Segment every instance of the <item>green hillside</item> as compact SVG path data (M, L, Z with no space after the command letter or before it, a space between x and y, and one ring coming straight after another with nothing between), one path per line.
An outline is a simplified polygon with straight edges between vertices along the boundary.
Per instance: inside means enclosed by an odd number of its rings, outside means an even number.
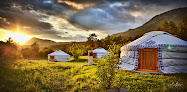
M138 34L140 35L146 33L155 29L160 25L166 20L167 21L172 21L177 25L186 14L187 16L187 7L183 8L180 8L171 10L166 12L159 15L157 15L147 22L141 26L137 28L133 29L128 29L130 30L120 33L118 33L111 36L115 36L120 35L123 37L128 36L134 37L138 35Z

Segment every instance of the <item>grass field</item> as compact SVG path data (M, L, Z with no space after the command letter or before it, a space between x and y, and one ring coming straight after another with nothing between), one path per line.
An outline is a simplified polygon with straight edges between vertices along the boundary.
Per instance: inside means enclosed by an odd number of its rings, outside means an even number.
M85 66L87 63L87 58L88 57L84 56L78 60L74 60L71 58L72 62L49 62L46 60L28 60L6 61L0 62L0 69L1 67L0 76L0 88L1 92L12 92L33 91L33 92L40 91L65 91L72 92L83 91L87 92L92 91L101 91L99 84L97 80L96 71L96 64L89 66ZM133 72L131 72L123 70L124 71L115 70L119 72L115 81L114 81L112 85L114 89L120 89L118 88L123 87L131 91L179 91L183 92L187 91L187 75L185 74L165 75L145 74L141 74Z

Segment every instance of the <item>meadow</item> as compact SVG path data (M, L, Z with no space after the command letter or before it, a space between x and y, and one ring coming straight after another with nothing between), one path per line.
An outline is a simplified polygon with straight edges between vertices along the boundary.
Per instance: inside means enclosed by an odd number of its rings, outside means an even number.
M82 56L77 60L73 60L73 58L72 57L70 62L50 62L44 59L42 60L28 60L24 59L13 61L9 60L0 62L0 69L1 67L0 76L0 88L1 92L17 92L30 91L34 92L39 91L44 92L59 91L66 92L64 91L71 92L75 92L82 91L89 92L102 91L100 88L96 73L97 66L97 62L93 64L95 65L87 66L87 56ZM117 74L116 78L113 82L112 86L114 89L118 89L122 87L126 88L130 91L135 92L140 91L138 92L153 91L161 91L165 92L170 91L177 91L186 92L187 90L187 74L162 75L150 74L139 74L139 73L122 70L118 70L116 69Z

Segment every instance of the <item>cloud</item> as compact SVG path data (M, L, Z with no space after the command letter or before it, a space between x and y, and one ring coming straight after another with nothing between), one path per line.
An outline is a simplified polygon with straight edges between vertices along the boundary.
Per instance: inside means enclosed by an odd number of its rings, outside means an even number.
M64 3L77 9L81 10L86 8L95 6L96 4L92 2L92 3L87 2L81 3L74 2L70 1L67 1L59 0L58 3Z
M109 33L109 34L118 33L118 32L123 32L129 29L136 28L136 27L140 26L146 22L156 15L168 11L175 8L184 7L187 6L187 4L186 1L183 0L175 1L175 0L158 0L158 1L154 1L154 0L99 0L99 1L95 1L95 0L68 0L68 3L71 3L71 6L75 7L79 7L80 4L85 4L85 3L94 4L94 6L85 7L84 5L82 6L81 10L77 10L77 12L72 14L71 16L68 16L68 19L67 19L72 24L75 26L79 28L81 28L85 30L100 30L101 32ZM61 1L67 1L67 0L61 0ZM63 3L67 3L67 2L63 2Z
M56 34L48 34L44 35L40 35L36 37L38 37L46 39L50 39L49 38L56 41L62 41L64 39L62 37Z
M38 16L36 16L29 12L25 12L20 10L16 8L1 8L0 11L0 17L7 19L5 20L7 21L2 23L7 24L11 24L12 28L15 27L16 29L17 24L24 26L26 26L38 29L49 29L53 27L48 23L39 21L39 20Z
M126 29L124 28L128 26L124 26L129 24L127 23L134 23L134 21L135 21L133 16L128 12L124 11L121 10L124 10L119 7L115 7L105 6L106 7L94 8L90 8L76 14L72 19L72 20L80 25L85 27L86 28L96 30L94 29L101 30L117 30Z
M76 36L68 35L62 35L62 39L68 41L83 41L87 39L87 36L81 35L74 35Z

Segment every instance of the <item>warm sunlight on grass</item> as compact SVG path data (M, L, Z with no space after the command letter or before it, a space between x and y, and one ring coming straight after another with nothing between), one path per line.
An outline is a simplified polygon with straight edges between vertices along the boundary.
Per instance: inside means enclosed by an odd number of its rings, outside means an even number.
M87 60L87 56L81 56L79 60L73 60L70 62L53 62L45 60L30 60L26 59L14 61L8 61L0 62L0 66L2 71L0 71L0 88L1 92L28 92L35 92L39 91L46 92L51 92L55 91L64 92L97 92L102 91L100 88L98 78L96 75L97 63L93 65L89 66L83 66L87 64L87 62L83 59ZM127 89L131 92L145 92L156 91L160 92L161 91L165 92L176 91L186 92L186 74L165 75L145 74L140 74L135 72L131 72L122 70L117 74L116 79L113 83L113 88L120 89L118 88L123 87Z
M25 35L24 35L20 33L14 33L10 31L6 30L0 29L0 32L6 36L0 37L0 39L3 39L4 40L9 38L10 37L16 42L20 44L20 45L24 43L30 39L32 37Z

